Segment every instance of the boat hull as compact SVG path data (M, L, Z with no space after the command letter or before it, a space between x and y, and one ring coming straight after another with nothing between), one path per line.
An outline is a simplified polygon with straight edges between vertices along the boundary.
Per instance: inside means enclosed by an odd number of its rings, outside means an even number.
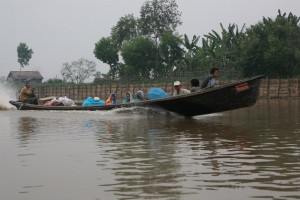
M139 106L144 107L156 107L185 116L193 116L214 113L226 111L250 106L254 105L258 98L261 80L263 76L258 76L224 85L217 88L210 88L202 90L201 91L185 95L153 100L148 100L141 102L127 104L92 106L53 106L35 105L14 101L10 101L11 104L15 106L19 110L88 110L92 111L99 110L110 110L118 108Z

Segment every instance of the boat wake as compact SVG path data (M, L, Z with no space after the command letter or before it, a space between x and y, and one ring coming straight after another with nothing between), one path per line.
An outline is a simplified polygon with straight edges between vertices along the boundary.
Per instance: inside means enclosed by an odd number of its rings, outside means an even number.
M124 108L120 108L112 110L111 112L117 114L135 115L143 116L147 117L154 116L181 116L175 113L170 112L163 109L152 107L146 107L134 106L136 107Z
M2 83L0 83L0 110L5 110L16 109L15 107L10 104L9 105L9 100L13 100L16 99L16 89L7 85L5 85Z
M109 117L116 118L114 117L127 118L134 118L136 117L141 118L162 117L174 117L179 118L184 117L174 113L170 112L163 109L156 108L135 106L136 107L122 108L118 108L111 110L105 111L107 110L91 111L51 111L49 112L58 113L72 113L70 114L77 113L81 113L85 115L91 115L100 117L105 116L106 118Z

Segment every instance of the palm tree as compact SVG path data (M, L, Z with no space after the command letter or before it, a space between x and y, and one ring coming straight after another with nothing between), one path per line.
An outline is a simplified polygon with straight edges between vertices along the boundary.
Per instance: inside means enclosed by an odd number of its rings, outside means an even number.
M209 57L211 61L218 65L222 68L232 68L236 67L238 58L238 54L240 50L240 46L241 42L244 37L244 30L245 24L239 32L239 30L237 25L233 24L229 24L228 29L228 30L225 29L221 23L220 25L222 31L220 36L216 31L213 30L212 33L207 34L209 35L203 35L207 38L202 41L202 46L203 50L207 53L207 57Z
M187 35L185 33L184 35L184 39L183 44L186 49L187 49L187 51L185 55L185 61L188 68L189 70L190 68L190 60L192 59L196 52L199 47L197 45L200 38L200 36L198 36L194 35L191 42L190 41Z

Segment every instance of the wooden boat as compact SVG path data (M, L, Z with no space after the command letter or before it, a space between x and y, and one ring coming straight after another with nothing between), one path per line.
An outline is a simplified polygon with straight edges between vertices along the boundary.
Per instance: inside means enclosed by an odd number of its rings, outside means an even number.
M216 88L209 88L193 93L184 95L152 100L147 100L140 102L125 104L112 105L90 106L52 106L36 105L15 101L8 101L19 110L56 110L67 111L86 110L90 111L101 110L110 110L119 108L139 106L144 107L150 107L161 108L171 112L186 116L193 116L214 113L226 111L250 106L254 105L258 98L261 80L263 76L257 76L232 83L226 84Z

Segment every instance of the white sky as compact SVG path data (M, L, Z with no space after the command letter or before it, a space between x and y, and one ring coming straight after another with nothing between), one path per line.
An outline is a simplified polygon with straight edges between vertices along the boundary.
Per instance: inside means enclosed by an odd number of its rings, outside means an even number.
M116 24L120 17L133 13L135 17L139 17L139 11L145 0L46 0L0 0L0 76L7 76L9 72L19 70L19 64L17 61L17 47L20 42L25 42L34 52L28 66L21 70L39 70L46 80L55 77L61 78L60 71L63 63L69 62L83 58L96 61L97 65L97 71L104 73L108 72L109 66L96 59L93 53L95 43L101 38L109 36L112 27ZM291 12L300 18L300 0L191 0L177 0L178 9L182 14L181 18L183 23L178 29L180 34L186 34L190 37L196 35L201 37L213 30L220 32L220 22L227 28L229 24L235 23L241 28L244 23L248 27L262 20L262 16L275 18L279 9L283 12L287 13Z

